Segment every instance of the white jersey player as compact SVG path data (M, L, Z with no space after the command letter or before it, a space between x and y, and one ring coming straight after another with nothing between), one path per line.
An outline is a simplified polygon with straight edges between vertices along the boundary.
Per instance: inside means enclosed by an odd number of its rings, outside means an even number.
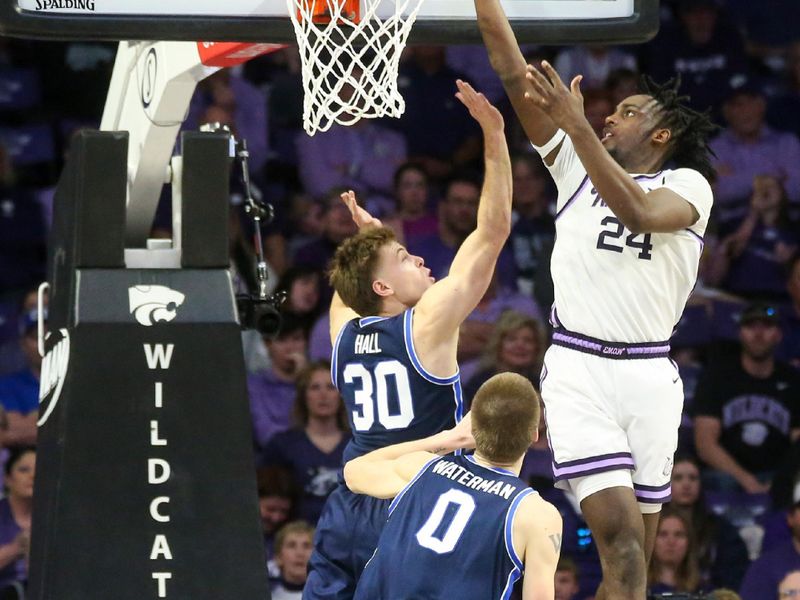
M684 106L675 85L660 86L646 81L646 92L624 99L608 118L601 141L584 117L579 75L567 87L547 61L540 70L526 65L498 0L475 0L478 21L493 67L498 72L522 125L558 185L556 239L551 265L556 297L550 318L554 326L553 344L546 354L541 387L557 485L575 492L598 546L604 575L596 600L645 600L646 566L653 549L660 505L670 499L670 478L683 400L681 380L669 356L669 339L694 285L705 232L713 200L708 178L713 174L706 140L715 127L706 116Z

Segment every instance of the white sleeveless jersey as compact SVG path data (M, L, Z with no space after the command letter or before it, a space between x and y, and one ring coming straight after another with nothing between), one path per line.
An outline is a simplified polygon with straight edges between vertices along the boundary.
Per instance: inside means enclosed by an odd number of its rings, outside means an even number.
M553 165L548 167L558 187L556 239L551 261L551 268L556 298L550 315L553 324L574 332L612 342L641 343L669 340L696 281L703 240L713 200L711 186L700 173L691 169L664 170L654 174L632 176L646 192L666 186L696 207L699 218L690 228L671 233L631 234L598 195L576 153L570 138L566 136Z

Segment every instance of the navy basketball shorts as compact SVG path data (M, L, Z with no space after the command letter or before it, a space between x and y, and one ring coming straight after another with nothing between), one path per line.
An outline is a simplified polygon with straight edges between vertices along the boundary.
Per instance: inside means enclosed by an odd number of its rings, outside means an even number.
M553 456L553 470L556 487L572 490L579 501L596 492L612 487L625 486L633 489L642 513L657 512L671 497L671 474L683 404L683 386L675 364L665 355L643 358L631 351L632 358L626 358L626 351L615 355L614 359L554 343L546 352L541 383L549 441Z
M340 483L327 499L315 531L313 552L309 564L308 578L303 591L303 600L351 600L355 592L355 586L366 564L374 553L382 530L388 516L388 510L391 500L381 500L351 492L344 483Z

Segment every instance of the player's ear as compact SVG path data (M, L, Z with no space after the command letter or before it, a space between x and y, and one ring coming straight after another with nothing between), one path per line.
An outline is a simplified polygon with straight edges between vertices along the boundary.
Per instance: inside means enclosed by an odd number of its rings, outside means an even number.
M381 297L386 297L392 295L394 292L392 288L388 283L381 279L375 279L372 284L372 289L375 294Z
M670 141L672 135L670 130L666 128L659 128L654 131L651 137L652 142L662 147L666 147Z

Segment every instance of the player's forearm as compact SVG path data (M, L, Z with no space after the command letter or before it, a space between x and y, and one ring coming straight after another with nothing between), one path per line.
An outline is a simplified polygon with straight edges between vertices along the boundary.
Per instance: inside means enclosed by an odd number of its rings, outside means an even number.
M512 178L510 157L504 132L500 131L484 132L485 175L477 217L477 230L483 238L502 247L511 231Z
M647 201L644 191L636 182L611 156L605 149L588 122L583 120L566 130L571 139L576 152L598 194L627 229L634 233L644 233Z
M504 12L499 0L475 0L475 5L478 25L493 68L505 84L507 80L512 79L524 81L526 64L512 29Z
M373 462L391 461L415 452L428 452L434 454L447 454L468 446L468 441L460 436L456 431L451 429L422 439L396 444L375 450L351 461L355 464Z

